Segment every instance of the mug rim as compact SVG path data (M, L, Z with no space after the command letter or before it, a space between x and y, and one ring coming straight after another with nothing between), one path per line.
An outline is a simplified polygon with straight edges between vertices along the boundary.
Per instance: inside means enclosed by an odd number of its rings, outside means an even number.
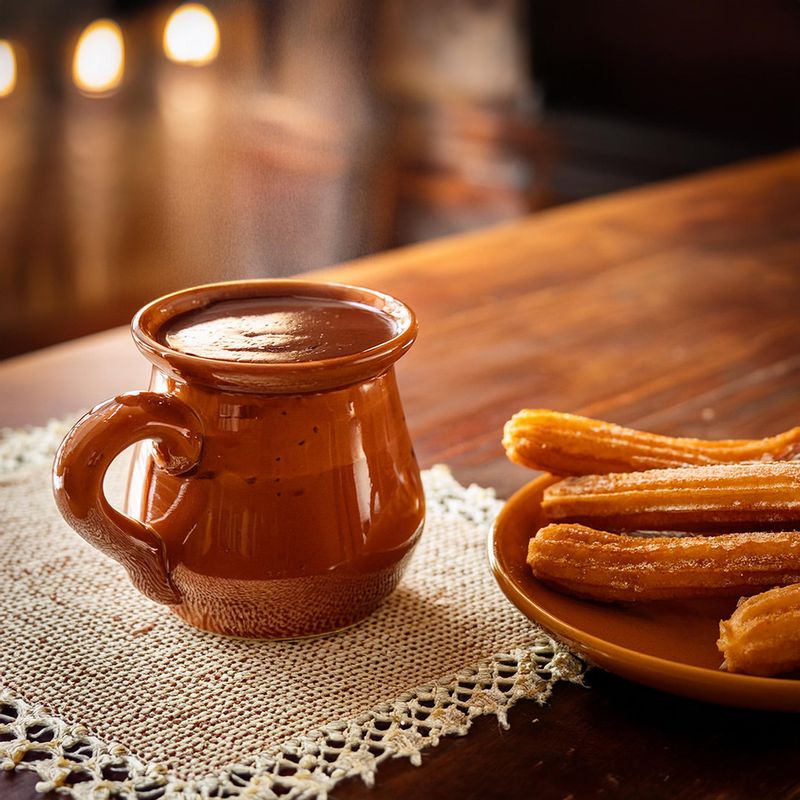
M418 333L418 323L415 313L406 303L384 292L351 284L311 279L271 279L267 278L227 281L197 285L169 293L146 304L132 317L131 332L136 346L149 361L175 379L189 383L199 383L230 391L258 393L296 393L337 388L375 377L385 371L411 347ZM390 317L399 326L396 335L367 349L332 357L305 361L268 363L217 359L188 353L170 347L158 338L164 327L178 316L227 300L283 296L306 296L361 303Z

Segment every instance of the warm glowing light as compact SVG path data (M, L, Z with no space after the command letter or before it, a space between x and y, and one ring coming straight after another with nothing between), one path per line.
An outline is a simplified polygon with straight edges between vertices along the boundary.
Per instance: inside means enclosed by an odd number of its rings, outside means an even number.
M169 18L164 31L163 45L165 53L173 62L202 66L210 63L218 56L220 40L218 26L214 16L205 6L195 3L186 3L177 8Z
M11 43L6 40L0 40L0 98L5 97L11 94L16 86L17 74L16 58L14 49Z
M77 87L88 94L106 94L116 89L122 80L124 69L124 44L120 27L111 20L97 20L89 25L80 36L76 48L73 63L73 79Z

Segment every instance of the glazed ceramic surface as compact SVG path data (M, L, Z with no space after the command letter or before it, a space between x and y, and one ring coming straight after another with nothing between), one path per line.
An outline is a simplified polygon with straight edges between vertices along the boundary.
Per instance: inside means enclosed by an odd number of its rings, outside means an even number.
M526 562L528 543L537 530L545 524L540 506L544 489L558 479L546 475L530 483L512 496L499 515L489 539L489 558L496 580L510 601L528 616L569 643L595 663L621 676L667 692L710 702L769 710L800 711L800 680L756 677L729 673L720 670L722 658L716 647L720 620L731 615L738 598L615 605L576 599L547 587L534 578Z
M424 500L418 468L405 422L392 364L414 343L417 322L409 309L394 298L356 287L298 281L247 281L199 287L162 298L141 310L132 323L135 343L154 366L149 391L121 395L95 408L74 427L61 446L54 469L54 487L59 508L69 523L91 543L124 564L136 588L158 602L167 604L190 624L215 632L244 637L279 638L313 635L348 626L370 613L396 586L423 526ZM391 318L394 334L375 346L333 358L275 363L211 359L170 349L159 333L177 317L223 299L301 296L356 302ZM110 507L102 492L102 479L109 464L122 449L138 441L127 492L126 515Z

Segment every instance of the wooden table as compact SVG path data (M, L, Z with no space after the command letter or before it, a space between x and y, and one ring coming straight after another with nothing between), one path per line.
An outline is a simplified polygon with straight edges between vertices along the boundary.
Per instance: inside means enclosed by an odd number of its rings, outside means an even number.
M398 251L318 273L322 277L364 284L395 293L416 308L423 325L418 343L400 366L401 388L422 466L447 462L461 481L492 485L505 497L531 477L527 472L506 462L499 443L502 424L518 407L539 406L578 412L668 433L714 437L761 436L798 423L800 386L800 153L785 156L555 210L493 230ZM468 737L448 740L425 754L420 769L399 761L382 766L373 795L355 780L341 786L336 797L512 797L789 798L800 793L799 728L794 717L721 708L667 696L596 671L585 688L559 685L548 708L522 702L511 714L511 731L501 731L492 719L480 719ZM41 423L48 417L88 406L122 390L144 386L147 370L124 330L116 330L0 364L1 424ZM25 772L1 778L0 796L33 798L33 776Z

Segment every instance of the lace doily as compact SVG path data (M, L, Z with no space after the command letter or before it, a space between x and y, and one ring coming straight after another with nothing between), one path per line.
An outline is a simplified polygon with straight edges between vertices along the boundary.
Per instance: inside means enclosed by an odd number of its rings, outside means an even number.
M495 585L485 562L485 538L500 504L490 489L460 486L443 466L424 473L428 510L426 530L401 587L365 623L335 635L305 642L256 642L225 639L190 629L164 608L141 597L129 585L121 568L90 548L60 520L51 500L48 473L54 449L70 425L56 421L42 428L0 432L0 579L4 588L0 609L0 766L36 770L39 791L57 789L75 798L119 797L146 800L242 796L255 797L325 798L339 780L358 775L370 786L382 760L403 756L418 765L423 748L436 745L444 735L465 735L475 717L493 713L505 727L507 710L523 697L545 703L558 679L581 683L585 667L572 653L512 608Z

